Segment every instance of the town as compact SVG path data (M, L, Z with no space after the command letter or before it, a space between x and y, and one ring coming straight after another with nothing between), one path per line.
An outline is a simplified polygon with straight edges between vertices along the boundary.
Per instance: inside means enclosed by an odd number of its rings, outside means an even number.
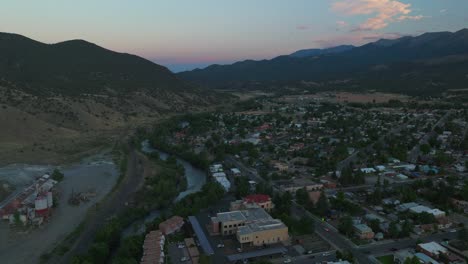
M216 263L465 263L468 256L468 237L466 227L468 223L467 140L468 120L466 109L435 108L431 111L418 103L393 100L383 103L360 103L343 101L338 95L324 94L320 96L289 96L257 99L238 105L235 111L186 116L166 123L151 137L151 143L166 151L176 153L208 168L211 181L218 183L227 194L208 208L203 208L187 218L186 238L177 244L169 244L170 263L200 263L199 255L207 256Z

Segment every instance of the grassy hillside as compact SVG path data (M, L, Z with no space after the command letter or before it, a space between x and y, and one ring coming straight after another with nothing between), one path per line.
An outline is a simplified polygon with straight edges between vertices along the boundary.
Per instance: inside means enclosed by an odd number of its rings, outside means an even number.
M0 164L15 162L41 162L54 163L79 156L103 146L107 146L133 132L135 128L148 125L166 116L180 113L200 111L213 107L231 99L218 93L187 85L164 67L137 56L110 51L88 42L80 40L68 41L56 44L45 44L14 34L0 33L0 125Z

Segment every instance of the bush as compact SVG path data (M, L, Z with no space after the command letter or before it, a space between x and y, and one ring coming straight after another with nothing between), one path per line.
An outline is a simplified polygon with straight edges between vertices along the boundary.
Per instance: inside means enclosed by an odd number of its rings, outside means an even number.
M63 180L64 176L64 175L60 170L56 169L55 169L52 174L51 176L53 180L57 181L59 182Z

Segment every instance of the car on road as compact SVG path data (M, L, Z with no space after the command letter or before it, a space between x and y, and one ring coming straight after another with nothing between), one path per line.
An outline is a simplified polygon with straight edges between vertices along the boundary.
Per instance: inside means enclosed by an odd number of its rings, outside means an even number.
M185 262L189 260L189 258L187 257L182 257L180 260L180 262Z
M331 252L326 252L321 255L323 256L330 256L331 254Z
M288 259L286 259L282 262L285 263L292 263L292 261L289 257Z
M224 248L224 244L221 243L217 245L217 248Z
M397 251L399 250L395 248L391 248L390 251L394 251L392 252Z
M178 248L180 249L185 248L185 245L183 244L178 244Z

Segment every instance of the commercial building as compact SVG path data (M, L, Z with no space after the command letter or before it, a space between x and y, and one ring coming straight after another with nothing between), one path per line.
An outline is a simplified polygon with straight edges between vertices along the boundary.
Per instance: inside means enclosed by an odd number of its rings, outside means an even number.
M364 224L357 224L353 226L356 234L360 239L370 239L374 238L374 234L375 235L372 229L368 226Z
M429 257L436 258L436 259L442 254L447 254L448 252L448 250L447 249L436 242L430 242L428 243L422 243L417 245L417 249L421 252L429 256Z
M260 246L278 243L286 241L289 239L288 231L288 227L284 223L277 219L273 219L271 220L262 220L249 223L238 228L236 235L237 239L242 245L247 244L247 245Z
M218 213L216 217L212 217L212 229L213 233L221 234L222 236L233 235L235 234L238 240L241 244L245 244L257 246L282 242L289 240L288 230L287 226L278 219L274 219L262 208L253 208L251 209Z

